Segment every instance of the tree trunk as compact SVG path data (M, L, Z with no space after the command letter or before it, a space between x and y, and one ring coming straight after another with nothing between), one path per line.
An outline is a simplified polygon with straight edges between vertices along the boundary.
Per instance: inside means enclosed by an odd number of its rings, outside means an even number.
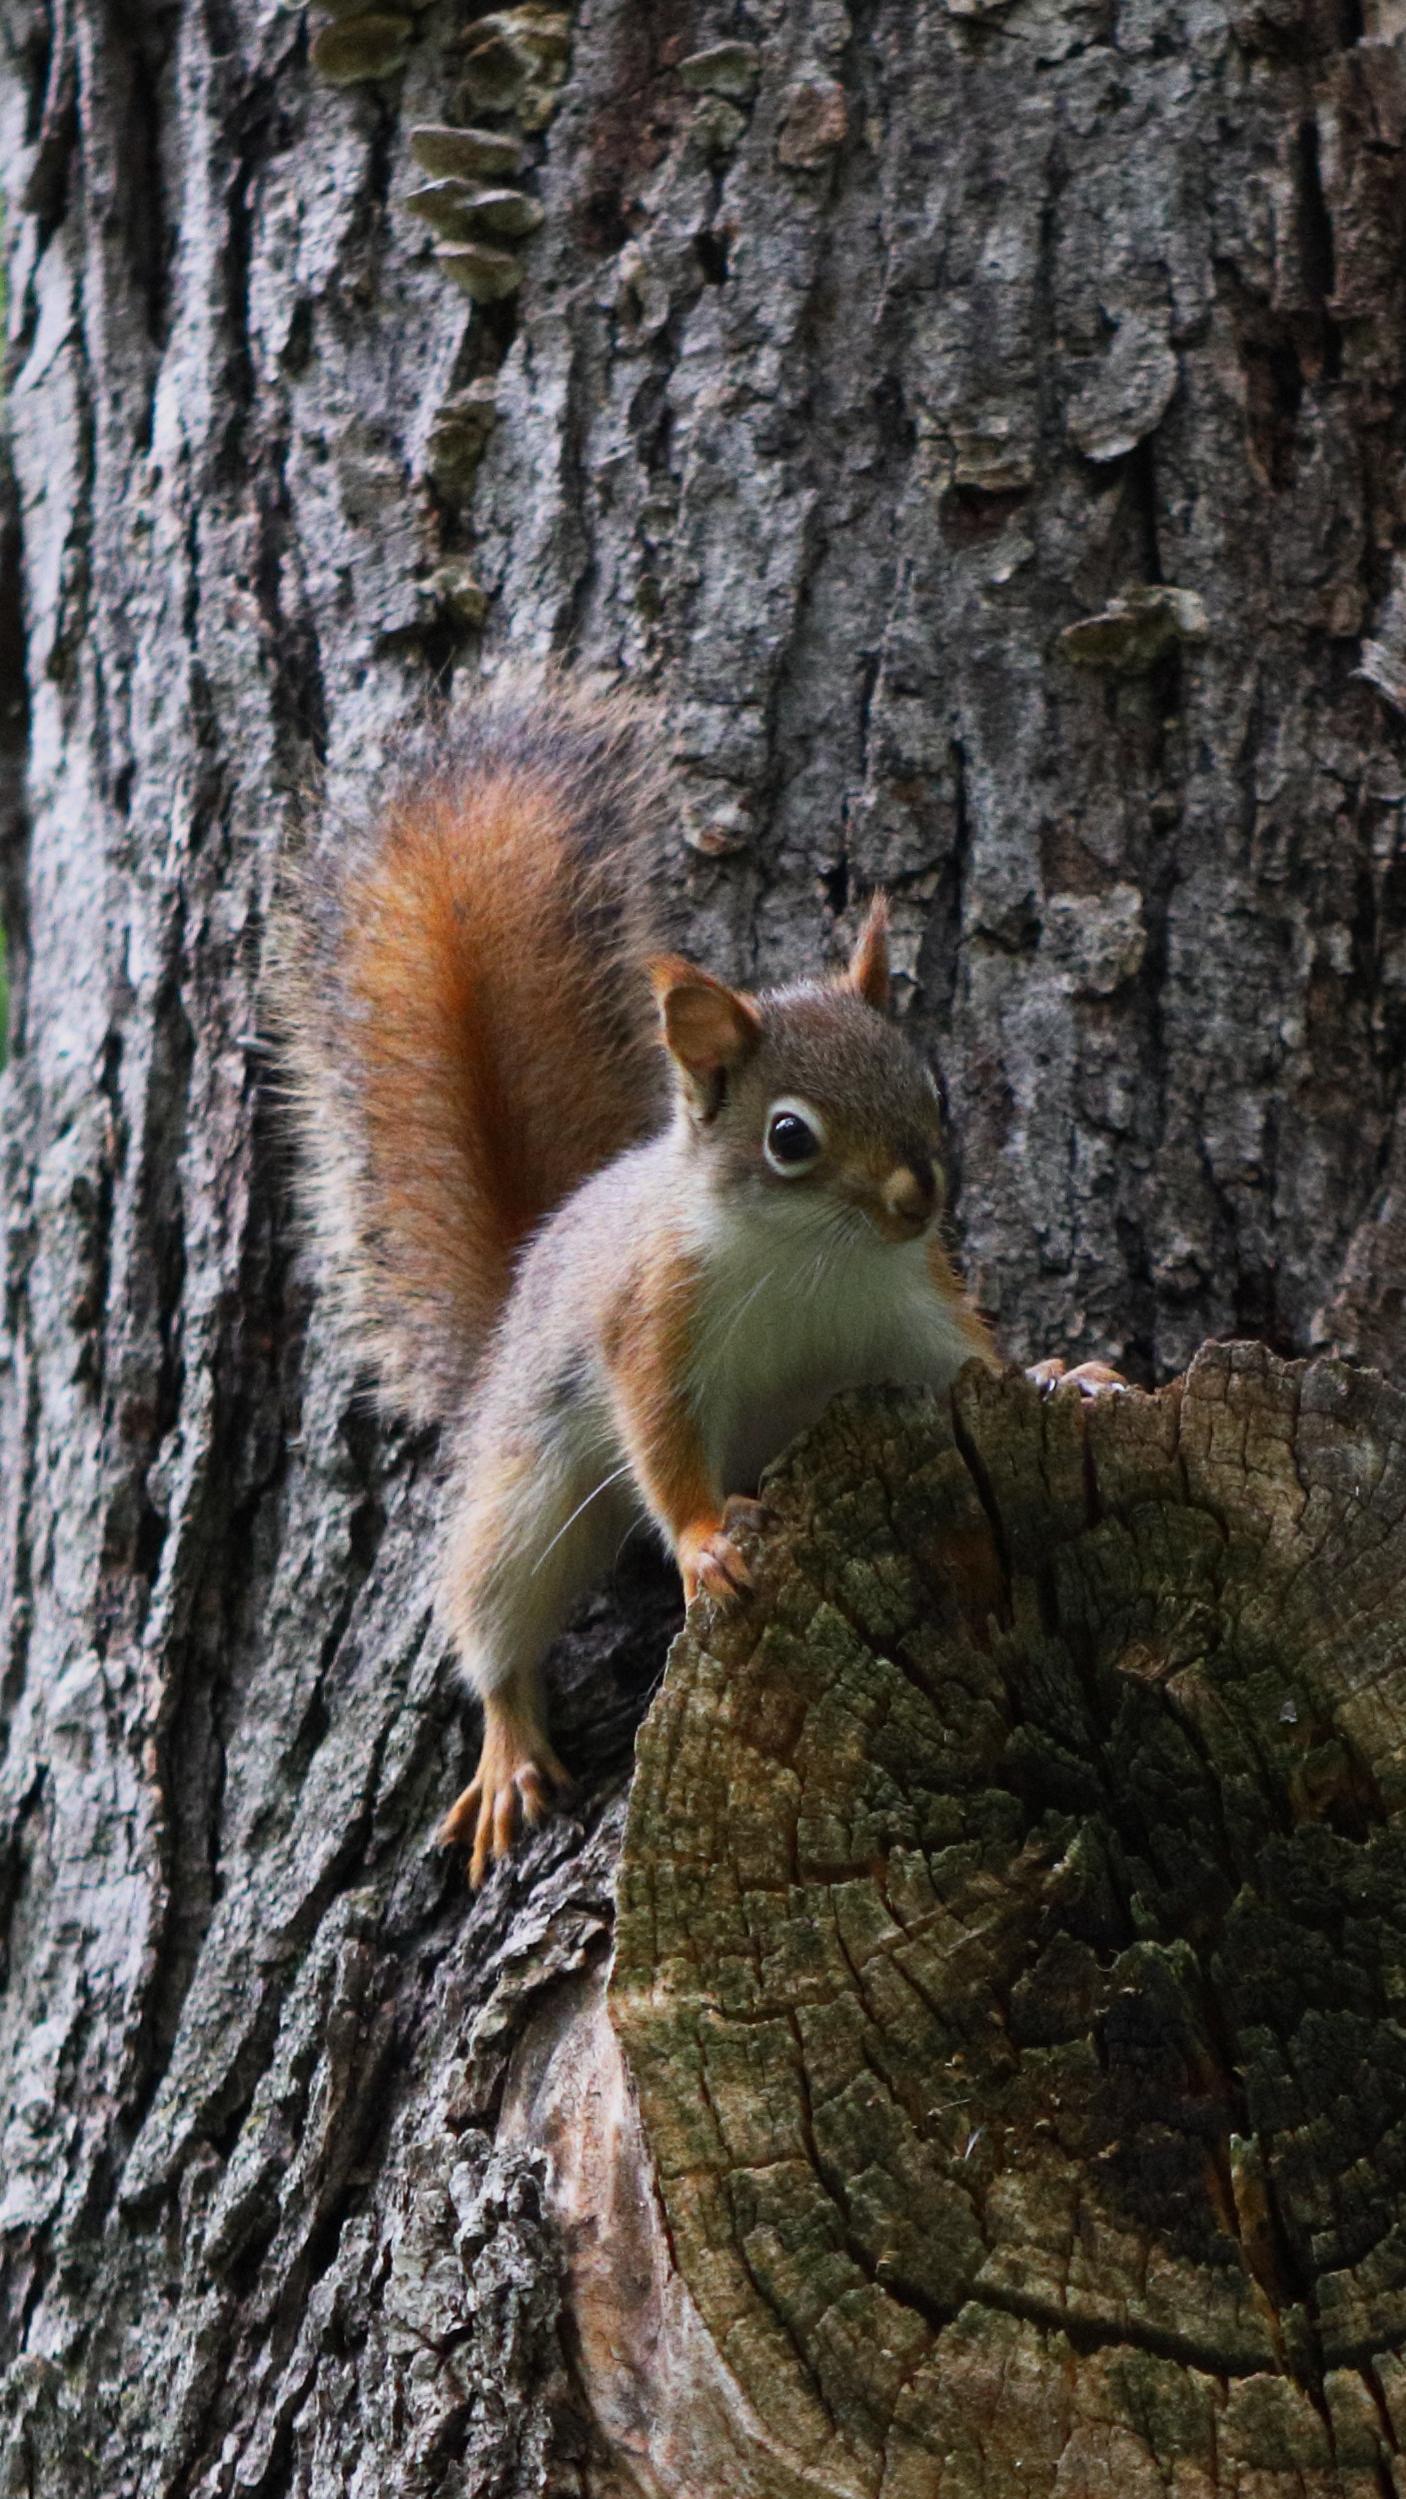
M517 642L656 685L680 747L677 913L696 952L754 980L813 964L880 876L893 890L906 1013L946 1076L955 1215L972 1277L1011 1355L1102 1353L1158 1379L1230 1329L1395 1364L1403 1350L1406 582L1398 574L1406 426L1406 79L1391 0L1112 10L1073 0L762 0L742 9L588 0L578 9L347 14L10 0L1 59L14 512L0 544L0 781L14 1054L5 1080L0 1715L0 2487L40 2499L625 2492L666 2471L601 2382L560 2201L571 2164L530 2126L530 2062L590 2001L608 1958L632 1734L674 1616L667 1575L641 1559L561 1645L554 1722L581 1795L474 1904L426 1844L473 1743L427 1628L432 1454L372 1430L308 1303L258 1010L259 945L284 832L319 774L335 807L430 687ZM1159 2089L1181 2041L1166 2169L1118 2183L1118 2060L1073 2151L1109 2196L1168 2198L1205 2151L1188 2255L1245 2323L1159 2324L1095 2219L1084 2343L1138 2311L1142 2375L1100 2395L1112 2462L1057 2468L1046 2441L982 2466L986 2494L1137 2488L1116 2439L1140 2439L1174 2492L1390 2489L1395 2378L1334 2341L1314 2284L1369 2259L1364 2214L1396 2181L1386 2102L1312 2104L1310 2172L1284 2182L1225 2078L1236 2057L1173 1992L1244 1871L1245 1724L1209 1738L1187 1704L1185 1813L1235 1824L1194 1900L1169 1877L1145 1923L1086 1934L1069 2021L1125 2019ZM999 2354L1049 2430L1044 2276L983 2311L980 2390L926 2427L881 2499L956 2492ZM1069 1814L1114 1757L1052 1697L1014 1804ZM625 2037L657 2128L642 1890L627 1890ZM1389 1752L1394 1689L1382 1671L1347 1779L1343 1844L1386 1849L1358 1770ZM877 2330L896 2370L966 2277L915 2294L901 2255ZM864 1570L884 1522L862 1503L827 1526L826 1588ZM1088 1581L1087 1690L1138 1685L1099 1645L1130 1587ZM850 2428L839 2411L832 2486L875 2488L877 2414ZM1192 1642L1208 1605L1205 1522L1170 1550ZM1398 1532L1375 1475L1394 1445L1377 1406L1361 1443L1368 1534ZM1265 1969L1292 1979L1319 1894L1264 1928ZM1031 2064L1024 2036L996 2118L962 2165L995 2198L993 2139ZM1217 2448L1216 2372L1271 2426ZM1008 1809L1021 1915L1054 1877ZM1287 2287L1230 2240L1228 2192L1278 2262L1304 2265ZM683 1846L657 1762L631 1811ZM1395 2066L1395 2034L1372 1996L1359 2055ZM814 2357L771 2333L778 2405ZM436 186L495 157L488 210ZM699 1650L685 1646L658 1725L689 1703ZM782 2426L814 2470L816 2393ZM878 1646L859 1680L878 1709L897 1669ZM442 124L498 131L499 148L422 140ZM1156 1423L1142 1460L1174 1512ZM942 1846L990 1849L1000 1815ZM1163 2367L1193 2386L1176 2430Z

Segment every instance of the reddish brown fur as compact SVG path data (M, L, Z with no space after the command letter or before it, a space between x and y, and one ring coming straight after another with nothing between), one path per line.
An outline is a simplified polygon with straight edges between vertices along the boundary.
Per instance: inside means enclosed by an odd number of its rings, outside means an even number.
M647 968L660 1014L664 1041L691 1087L707 1093L719 1071L734 1067L748 1057L760 1037L761 1023L753 1002L677 955L657 956Z
M700 1430L689 1391L700 1281L693 1265L666 1235L651 1262L631 1276L628 1289L610 1313L603 1336L622 1442L648 1508L667 1530L687 1578L688 1558L683 1548L706 1539L720 1523L723 1494L708 1472Z
M887 896L877 891L872 897L845 975L846 985L878 1012L887 1013L891 1002L891 981L888 948L889 922L890 917Z
M752 1584L748 1564L727 1530L742 1521L756 1525L764 1516L759 1504L745 1497L725 1498L708 1461L690 1377L704 1277L688 1254L665 1234L634 1273L608 1313L602 1333L619 1441L645 1504L668 1536L689 1603L701 1587L728 1603Z
M600 969L569 926L570 853L558 810L544 791L502 775L477 791L396 812L375 865L352 889L347 984L378 1044L367 1057L364 1110L384 1229L398 1241L403 1283L416 1298L447 1294L464 1327L477 1338L489 1326L506 1292L514 1254L544 1215L639 1130L639 1105L634 1060L602 1051L597 1008ZM472 907L466 899L465 854L474 861ZM550 1032L549 1059L532 1042Z
M323 1256L359 1350L375 1364L387 1402L421 1418L459 1408L527 1235L580 1182L652 1126L661 1108L661 1074L643 965L650 940L648 885L668 793L636 706L540 671L509 677L411 754L388 798L361 828L321 827L276 931L272 996L302 1134L309 1203Z

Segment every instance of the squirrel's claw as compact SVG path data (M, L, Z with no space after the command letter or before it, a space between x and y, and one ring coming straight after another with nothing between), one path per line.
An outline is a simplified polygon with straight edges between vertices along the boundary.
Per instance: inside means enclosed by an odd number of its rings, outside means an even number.
M753 1585L751 1571L740 1550L720 1527L698 1550L694 1562L694 1585L722 1604L728 1604L749 1593Z
M436 1839L441 1847L468 1846L471 1851L467 1879L472 1890L480 1889L490 1865L509 1856L520 1831L535 1828L550 1809L553 1794L569 1790L571 1778L539 1730L529 1728L489 1706L479 1764L473 1781L463 1790L441 1822Z
M750 1594L754 1584L750 1565L733 1539L733 1529L761 1529L771 1523L773 1515L761 1502L736 1494L725 1502L720 1522L703 1523L679 1539L677 1556L687 1602L701 1590L722 1606L730 1605Z
M1070 1369L1062 1358L1051 1357L1029 1367L1026 1376L1044 1392L1074 1387L1082 1398L1092 1398L1107 1392L1124 1390L1130 1385L1113 1367L1098 1361L1089 1361Z

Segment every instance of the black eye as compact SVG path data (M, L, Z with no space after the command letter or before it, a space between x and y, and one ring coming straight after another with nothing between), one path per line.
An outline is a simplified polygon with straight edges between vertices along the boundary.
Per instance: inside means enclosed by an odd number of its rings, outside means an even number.
M766 1142L767 1159L779 1170L793 1172L814 1160L821 1150L821 1141L812 1125L798 1112L786 1110L774 1114L769 1123Z

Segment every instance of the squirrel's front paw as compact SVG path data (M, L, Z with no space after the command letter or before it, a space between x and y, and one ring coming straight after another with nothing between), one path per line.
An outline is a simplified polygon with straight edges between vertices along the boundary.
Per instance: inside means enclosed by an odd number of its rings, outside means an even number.
M1075 1388L1081 1397L1092 1398L1109 1391L1125 1390L1130 1384L1114 1368L1099 1361L1088 1361L1070 1370L1062 1358L1051 1357L1029 1367L1026 1374L1041 1390Z
M720 1521L702 1521L678 1538L677 1557L687 1603L701 1590L723 1605L735 1603L753 1590L751 1569L729 1531L739 1528L761 1528L769 1522L771 1515L763 1504L740 1494L727 1499Z
M437 1836L439 1845L472 1847L467 1881L475 1891L480 1887L490 1864L508 1856L521 1829L533 1829L549 1810L553 1794L568 1790L572 1781L540 1730L491 1705L486 1708L485 1732L475 1777L443 1818Z

